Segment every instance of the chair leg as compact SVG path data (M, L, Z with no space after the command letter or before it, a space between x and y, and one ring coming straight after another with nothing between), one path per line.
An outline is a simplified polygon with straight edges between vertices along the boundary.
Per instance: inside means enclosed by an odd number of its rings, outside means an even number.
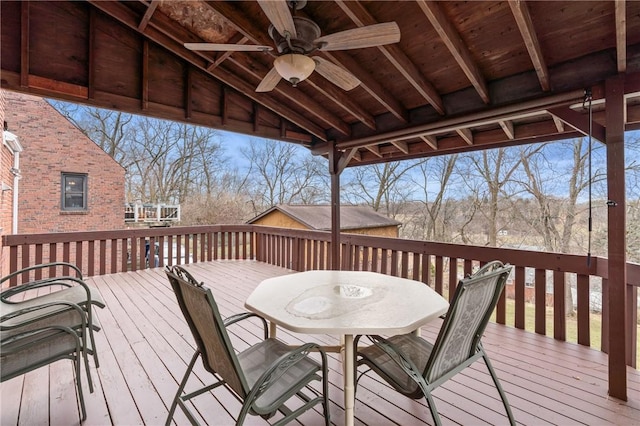
M515 426L516 424L512 411L507 399L506 394L503 389L488 357L482 348L483 354L483 359L489 371L495 385L499 393L506 411L510 424L510 425Z
M168 414L165 426L169 426L172 420L180 398L183 391L185 387L192 370L197 360L200 355L200 351L196 350L190 362L181 382L174 398ZM182 405L185 409L184 405Z
M330 426L330 415L328 393L329 395L328 388L328 376L327 357L324 351L321 354L323 370L323 403L322 401L324 415L325 419L325 426ZM354 387L354 396L355 394L355 385Z
M425 398L427 401L429 408L431 414L433 419L436 426L441 426L441 422L439 414L436 407L435 402L430 392L424 392Z
M76 335L77 349L74 359L73 359L76 376L76 382L78 397L80 405L81 413L81 422L87 419L86 411L83 392L82 390L81 375L81 371L80 358L83 354L84 349L80 347L79 340Z

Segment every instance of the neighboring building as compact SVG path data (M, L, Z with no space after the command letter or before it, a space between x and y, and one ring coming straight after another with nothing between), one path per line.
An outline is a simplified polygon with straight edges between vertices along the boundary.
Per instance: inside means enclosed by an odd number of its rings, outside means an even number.
M13 230L5 226L5 216L10 203L5 201L3 192L2 206L3 234L16 233L43 233L124 229L123 207L124 203L125 171L119 164L43 99L35 96L2 91L2 97L5 101L4 118L8 130L17 137L23 149L19 156L19 170L12 170L20 176L19 187L13 189L13 183L5 181L7 167L14 167L11 159L4 159L7 146L5 141L2 156L2 183L12 186L11 191L17 193L17 225Z
M273 207L246 222L251 224L285 228L317 230L331 230L331 205L294 205L282 204ZM370 207L362 206L340 205L340 226L342 232L389 237L398 237L400 222L378 213Z

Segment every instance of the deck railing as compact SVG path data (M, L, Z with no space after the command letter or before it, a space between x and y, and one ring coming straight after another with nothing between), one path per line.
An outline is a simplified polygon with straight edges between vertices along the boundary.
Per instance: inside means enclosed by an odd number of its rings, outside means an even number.
M501 298L496 311L496 322L524 329L528 310L534 309L534 333L547 334L547 314L552 310L553 338L567 340L567 320L570 307L567 299L576 306L577 344L591 346L592 302L595 295L607 296L601 289L607 286L607 258L591 257L588 263L586 256L451 244L350 234L341 234L341 270L367 270L423 281L445 296L451 297L459 279L481 265L495 259L514 265L514 274L510 283L510 298L514 298L514 307L507 318L506 295ZM220 260L253 259L298 271L314 269L331 269L330 232L285 229L248 225L215 225L210 226L161 228L73 233L9 235L3 237L3 245L10 250L10 271L36 264L60 260L71 262L79 266L87 276L108 274L174 264ZM638 327L637 289L640 284L640 264L627 263L627 363L635 367ZM607 303L602 299L601 349L606 352L608 340ZM526 295L533 287L533 304L528 304ZM575 283L575 300L569 296L571 283ZM19 284L17 279L11 285Z

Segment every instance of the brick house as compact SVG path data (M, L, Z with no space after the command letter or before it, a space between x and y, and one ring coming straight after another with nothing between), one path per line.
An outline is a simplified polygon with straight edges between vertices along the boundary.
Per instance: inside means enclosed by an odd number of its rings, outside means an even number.
M123 229L124 225L124 200L125 170L98 146L43 99L35 96L4 91L5 106L4 119L10 132L17 136L23 149L20 155L20 174L17 215L17 234L42 233ZM3 173L6 166L3 160Z

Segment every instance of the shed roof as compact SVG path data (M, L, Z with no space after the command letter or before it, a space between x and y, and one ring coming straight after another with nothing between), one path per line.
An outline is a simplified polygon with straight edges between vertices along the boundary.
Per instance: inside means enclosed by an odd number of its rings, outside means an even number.
M311 229L318 230L331 230L331 205L299 205L281 204L270 208L247 222L251 224L275 211L279 211ZM387 217L377 212L370 207L366 206L342 205L340 209L340 219L341 229L352 229L375 228L401 225L401 222Z

